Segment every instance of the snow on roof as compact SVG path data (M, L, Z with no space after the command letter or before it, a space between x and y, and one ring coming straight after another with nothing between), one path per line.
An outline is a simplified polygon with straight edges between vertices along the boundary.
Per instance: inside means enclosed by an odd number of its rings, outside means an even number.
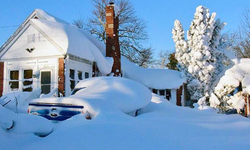
M179 88L182 84L186 82L186 79L181 77L181 73L178 71L167 69L155 69L143 68L139 67L132 63L130 61L123 57L121 57L121 64L123 72L123 76L130 79L137 81L143 84L148 87L156 89L175 89Z
M59 22L55 22L55 20L49 21L41 19L31 19L30 21L36 26L55 43L63 52L63 54L70 54L92 61L96 61L99 69L103 74L109 74L111 71L113 63L113 60L109 58L104 57L105 51L105 46L99 41L93 37L88 33L84 30L80 29L74 25L66 24Z
M40 9L35 9L35 12L39 19L43 19L49 21L56 22L60 23L69 24L71 24L65 21L50 14Z
M219 88L223 86L227 86L238 87L240 82L242 82L243 92L246 93L250 94L250 76L249 78L250 70L250 59L248 58L241 58L243 59L234 60L235 64L234 66L226 71L224 76L221 78L219 83L217 86L217 88Z

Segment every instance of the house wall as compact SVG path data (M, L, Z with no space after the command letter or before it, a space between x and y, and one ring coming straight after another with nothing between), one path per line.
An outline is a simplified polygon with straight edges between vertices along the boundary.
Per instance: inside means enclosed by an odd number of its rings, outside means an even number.
M92 63L89 63L83 62L80 60L73 60L73 58L70 59L68 56L65 60L65 69L65 96L69 96L71 93L72 89L81 79L79 79L78 74L79 71L83 72L82 73L82 79L88 78L91 78L92 76ZM74 76L72 79L70 76L70 70L73 70L74 72ZM85 77L85 73L88 74L88 77Z
M2 96L4 83L3 84L4 80L4 62L0 62L0 96Z
M51 83L50 90L52 90L58 87L58 58L40 58L38 59L28 59L13 61L15 60L9 61L5 61L4 70L4 83L3 94L13 91L10 87L9 83L10 79L10 71L17 70L19 71L19 81L18 79L19 88L14 90L21 91L23 91L23 87L24 87L23 83L24 75L24 70L31 70L33 71L33 75L35 74L39 76L35 77L33 76L31 80L33 81L32 85L33 89L37 88L41 88L41 72L44 71L50 71L51 73Z
M1 54L0 53L1 60L18 59L29 58L40 57L44 57L53 56L58 55L56 56L62 55L54 45L41 33L32 25L29 25L24 29L21 31L23 32L16 36L9 45L9 46L5 48ZM31 52L29 52L25 49L31 50L32 48L35 49Z

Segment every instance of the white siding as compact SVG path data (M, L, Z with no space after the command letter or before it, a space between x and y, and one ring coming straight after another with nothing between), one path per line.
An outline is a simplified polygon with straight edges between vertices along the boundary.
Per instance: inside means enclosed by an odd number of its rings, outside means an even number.
M171 89L171 101L170 102L175 105L176 105L177 101L177 97L176 94L177 90L175 89Z
M75 71L75 77L76 83L77 85L78 77L77 71L82 71L83 75L83 80L84 78L85 71L86 72L90 73L89 74L90 79L92 76L92 65L76 61L72 60L67 58L66 61L66 65L65 69L66 67L65 74L65 96L69 96L71 92L70 83L70 69L76 70Z
M44 36L37 30L31 25L30 25L21 35L17 37L12 41L13 45L12 44L6 53L5 53L1 59L6 59L25 58L35 57L50 56L61 55L61 54L57 48L50 42L49 43L48 39ZM31 35L35 35L35 42L28 43L28 36ZM32 48L36 48L30 53L25 49L30 49Z
M19 87L18 91L22 91L22 87L23 87L22 83L23 75L23 70L25 70L29 69L33 70L33 74L38 71L38 72L45 71L51 71L51 90L52 90L58 87L58 58L52 58L50 59L35 59L29 60L11 61L6 61L4 65L5 69L4 82L4 89L3 94L7 93L11 91L9 86L10 74L9 74L11 70L19 70ZM42 87L41 86L41 76L38 77L40 78L33 78L33 89Z

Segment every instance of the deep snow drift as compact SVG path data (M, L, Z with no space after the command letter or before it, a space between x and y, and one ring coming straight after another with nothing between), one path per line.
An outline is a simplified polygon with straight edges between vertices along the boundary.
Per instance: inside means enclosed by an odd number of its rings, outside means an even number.
M16 134L0 129L0 150L15 149L88 149L125 149L172 149L197 149L208 150L212 149L223 150L238 149L245 150L249 149L250 144L248 140L250 136L250 119L236 115L229 115L231 116L216 114L216 111L201 111L199 110L175 106L155 95L154 94L151 103L141 110L140 115L136 117L129 116L116 109L114 109L112 113L101 115L98 118L87 121L83 115L78 115L68 120L54 124L54 132L49 135L49 136L41 138L31 134Z

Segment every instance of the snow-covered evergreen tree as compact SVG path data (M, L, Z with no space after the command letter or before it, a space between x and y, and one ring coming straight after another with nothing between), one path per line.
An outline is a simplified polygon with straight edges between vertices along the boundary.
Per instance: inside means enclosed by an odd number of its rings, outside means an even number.
M190 93L191 99L198 100L205 97L208 98L212 92L214 88L217 75L223 70L224 64L224 60L227 60L226 57L221 50L223 49L224 44L220 40L221 36L220 32L225 24L218 19L215 19L217 13L213 13L210 15L209 11L206 7L202 6L198 6L194 15L194 19L191 24L189 31L187 33L187 41L185 40L183 28L180 22L177 19L174 24L173 35L173 39L175 43L176 50L176 54L175 56L178 61L178 68L184 73L187 78L188 86L188 90Z

